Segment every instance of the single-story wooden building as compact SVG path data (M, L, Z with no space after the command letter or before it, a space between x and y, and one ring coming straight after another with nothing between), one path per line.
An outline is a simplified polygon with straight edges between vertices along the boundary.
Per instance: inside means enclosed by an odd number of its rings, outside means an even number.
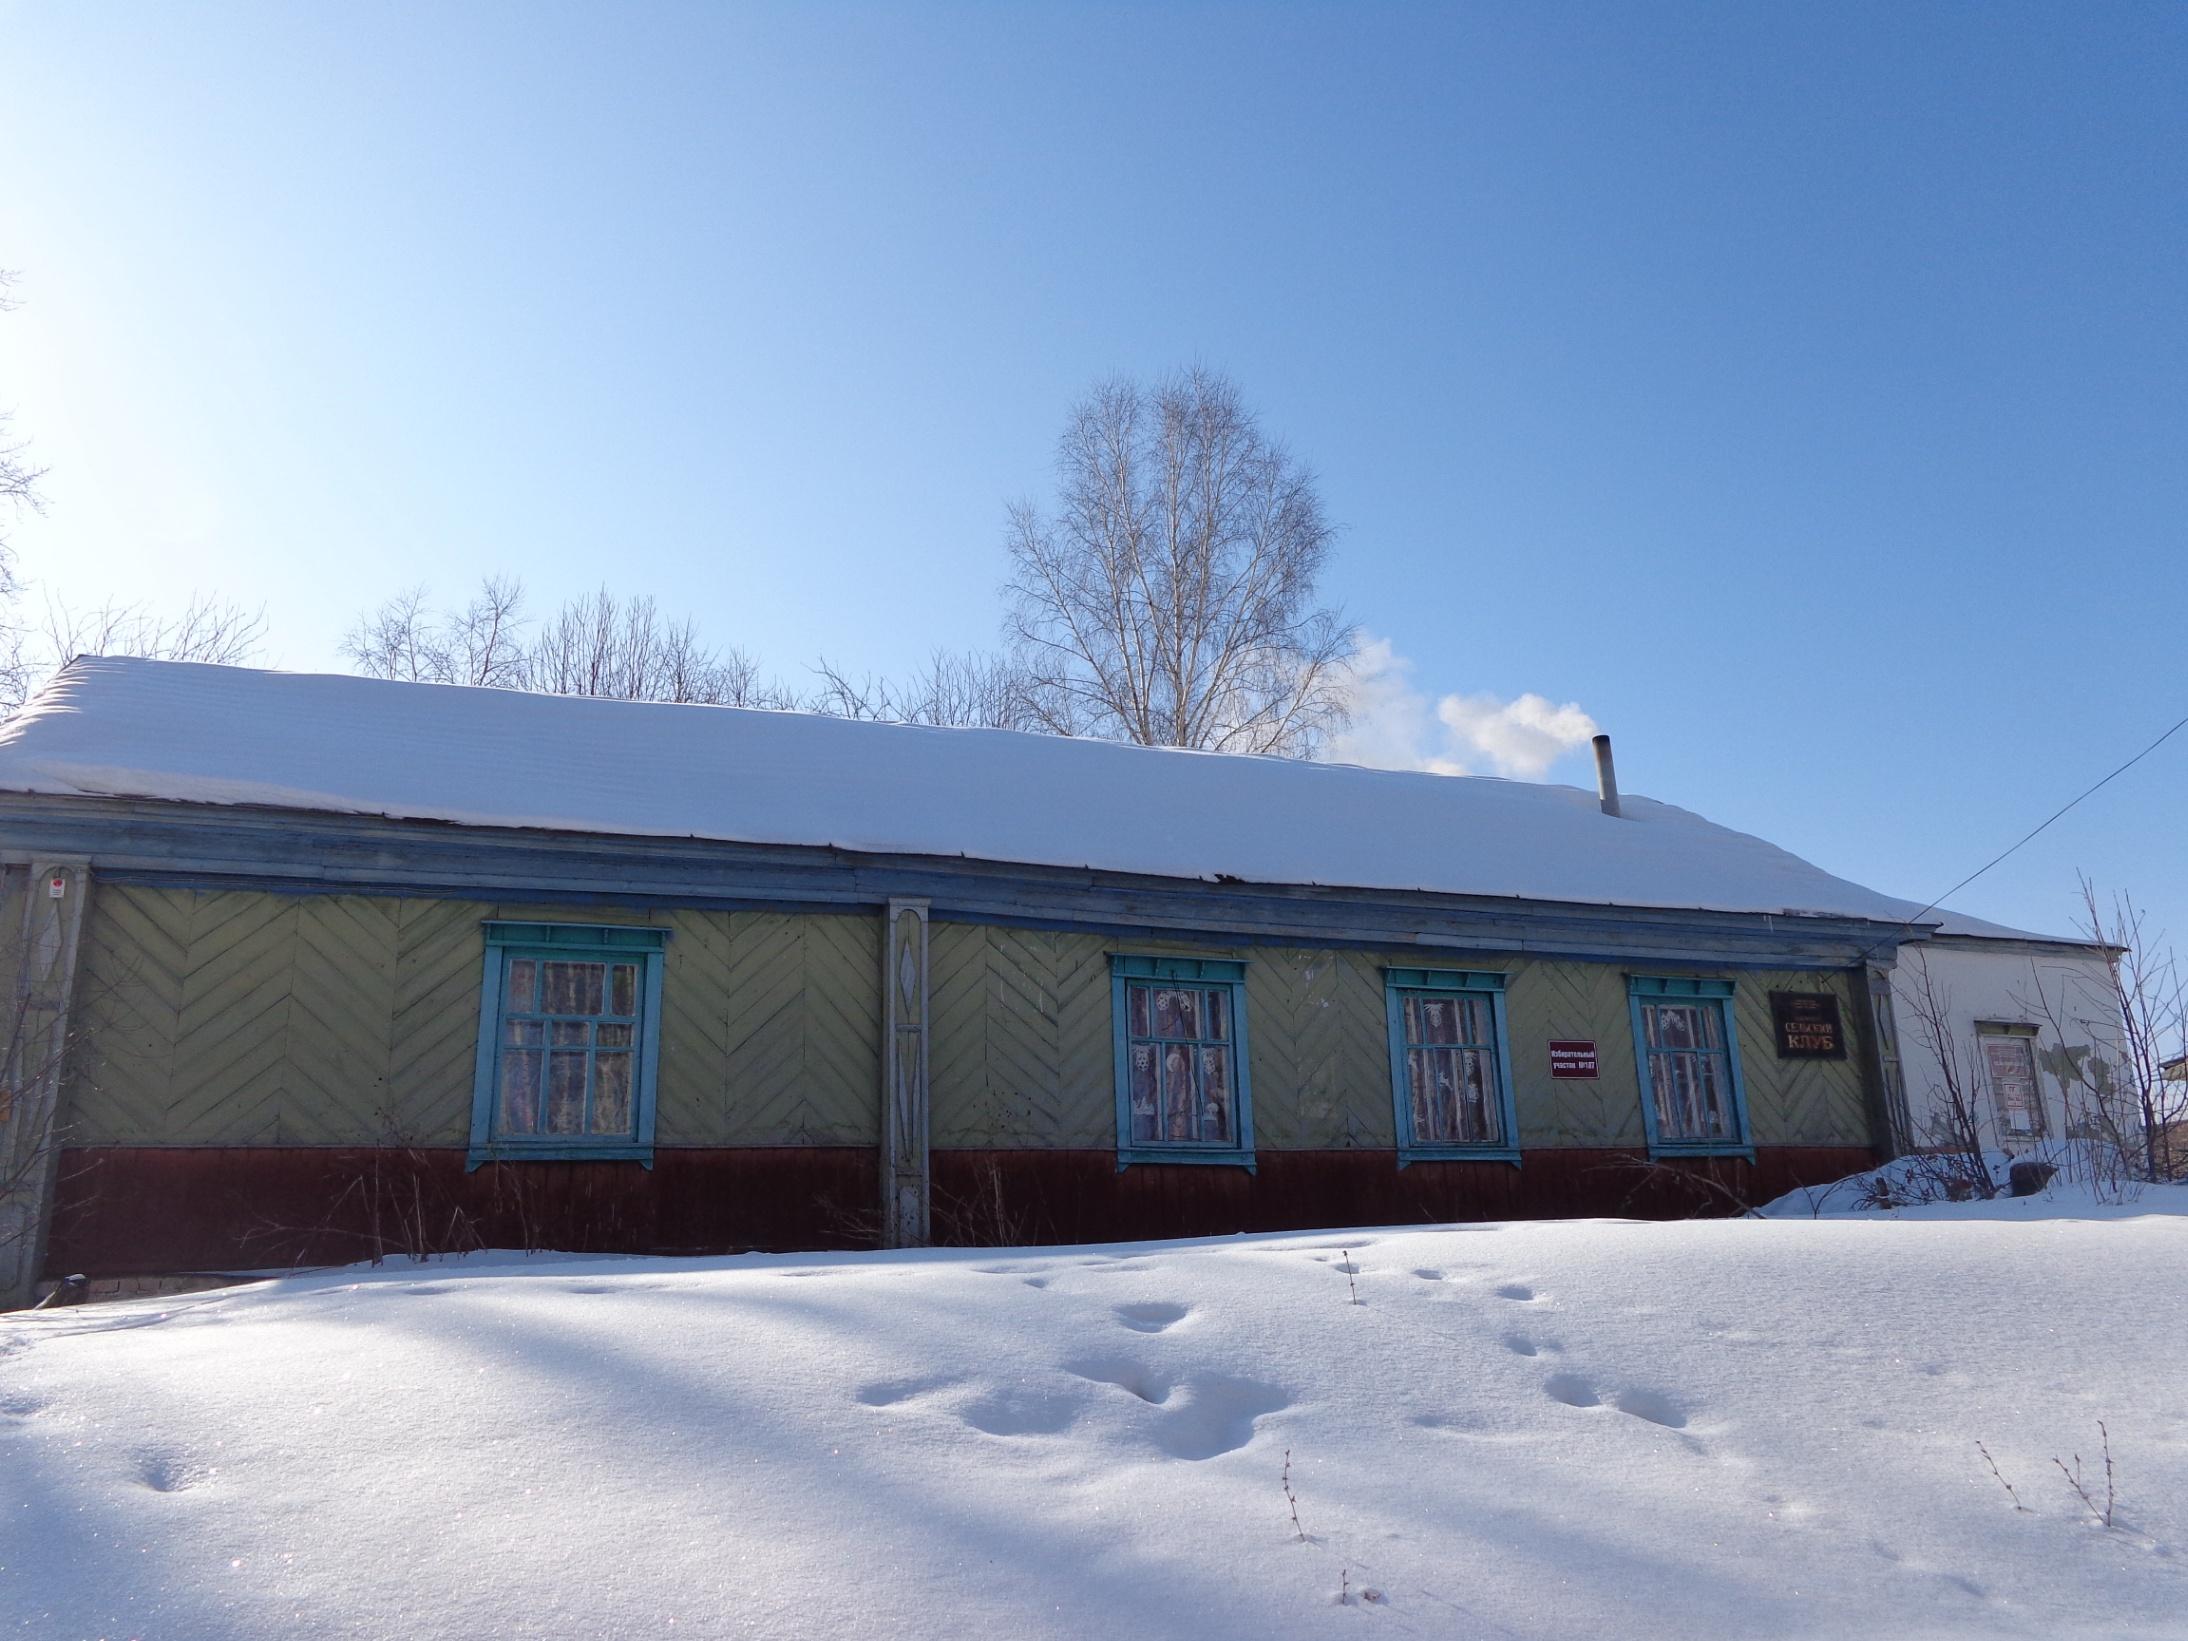
M1727 1189L1755 1199L1870 1165L1889 1142L1891 1090L1876 1023L1898 947L1933 931L1897 902L1669 804L1560 787L713 707L640 704L135 660L79 659L0 732L0 840L16 1021L0 1130L10 1180L0 1291L19 1300L42 1271L117 1275L263 1267L436 1242L640 1251L1160 1236L1327 1224L1695 1210Z

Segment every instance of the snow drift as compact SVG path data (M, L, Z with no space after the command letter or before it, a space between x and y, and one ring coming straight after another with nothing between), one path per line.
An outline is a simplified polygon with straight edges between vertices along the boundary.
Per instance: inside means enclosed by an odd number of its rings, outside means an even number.
M578 1636L1207 1637L2180 1636L2188 1603L2188 1409L2179 1392L2188 1220L2149 1210L2111 1219L1535 1224L1245 1238L1199 1244L670 1261L500 1257L305 1276L205 1296L0 1318L0 1630L36 1636ZM2075 1462L2101 1501L2100 1419L2115 1462L2115 1522L2101 1526L2051 1462Z

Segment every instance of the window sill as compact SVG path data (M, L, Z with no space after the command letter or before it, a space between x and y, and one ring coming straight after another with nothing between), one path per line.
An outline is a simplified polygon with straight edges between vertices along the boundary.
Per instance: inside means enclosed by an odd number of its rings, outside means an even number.
M1757 1154L1752 1144L1735 1141L1713 1141L1709 1142L1660 1142L1649 1146L1650 1161L1676 1160L1682 1158L1733 1158L1754 1161Z
M1257 1171L1257 1163L1253 1153L1246 1151L1160 1149L1142 1148L1120 1148L1117 1153L1119 1173L1132 1166L1180 1164L1198 1166L1225 1166L1242 1168L1251 1173Z
M1397 1165L1401 1169L1415 1163L1440 1162L1498 1162L1519 1166L1522 1160L1521 1151L1515 1147L1415 1147L1399 1147Z
M623 1144L605 1145L573 1143L504 1144L470 1147L467 1156L467 1173L488 1164L548 1161L569 1162L639 1162L649 1170L653 1167L654 1149L651 1145Z

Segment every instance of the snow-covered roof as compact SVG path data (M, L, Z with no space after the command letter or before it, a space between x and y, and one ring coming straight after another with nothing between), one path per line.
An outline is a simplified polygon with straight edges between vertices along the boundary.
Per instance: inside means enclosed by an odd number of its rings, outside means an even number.
M1921 908L1836 877L1773 845L1670 805L1628 794L1622 819L1603 815L1594 794L1574 787L1181 751L1004 731L855 722L805 713L569 698L508 691L131 659L83 657L67 666L0 734L0 791L240 805L608 835L690 838L982 860L1178 878L1442 893L1640 907L1907 920ZM1962 934L2016 935L1996 925L1933 911L1922 920Z

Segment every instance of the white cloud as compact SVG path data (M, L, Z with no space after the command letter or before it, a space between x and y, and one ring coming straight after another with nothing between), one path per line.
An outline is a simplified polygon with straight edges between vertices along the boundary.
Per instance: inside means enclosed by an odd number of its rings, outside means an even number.
M1506 703L1489 694L1444 696L1437 705L1437 717L1455 738L1484 754L1500 774L1540 781L1557 758L1589 742L1597 732L1596 722L1576 703L1556 704L1530 691Z
M1507 701L1488 693L1448 694L1433 702L1413 683L1414 665L1386 640L1369 639L1356 660L1350 691L1351 725L1331 741L1327 754L1333 761L1457 775L1482 770L1519 779L1542 780L1560 757L1586 744L1597 731L1595 720L1576 703L1557 704L1533 691Z

